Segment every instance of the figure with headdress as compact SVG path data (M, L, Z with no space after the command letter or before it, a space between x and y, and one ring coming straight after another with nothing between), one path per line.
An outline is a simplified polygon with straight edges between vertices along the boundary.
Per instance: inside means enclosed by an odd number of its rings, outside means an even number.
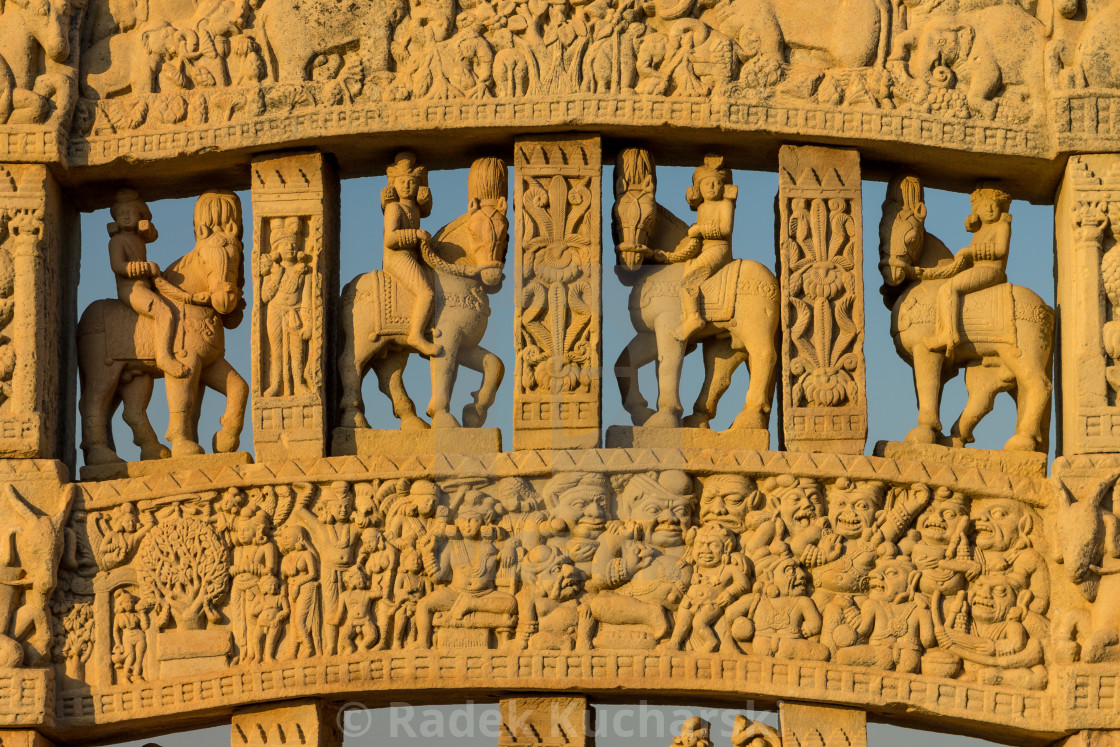
M583 575L562 550L548 545L537 545L528 551L519 563L521 588L515 596L518 603L518 616L517 643L519 647L535 650L573 650L578 626L579 604L577 598L583 590Z
M696 213L696 222L688 228L686 252L671 258L685 263L681 284L682 317L681 326L674 335L682 341L687 341L705 325L700 306L700 286L732 260L731 244L737 188L732 183L732 171L725 167L723 156L705 156L704 164L694 170L692 186L687 189L686 198L689 205Z
M409 152L401 152L387 169L388 185L382 190L381 201L384 218L384 244L383 267L398 284L409 291L414 297L409 323L407 342L423 355L431 357L442 354L442 346L426 339L425 334L434 303L433 283L422 257L424 247L430 247L431 235L420 227L420 220L429 215L432 208L432 196L427 184L427 170L417 162L416 156Z
M147 259L147 245L158 238L158 233L152 222L152 212L135 190L125 189L117 193L110 211L113 221L106 226L110 237L108 248L111 268L116 276L118 298L142 317L152 320L154 327L154 348L157 367L168 376L182 377L188 374L186 366L174 356L173 344L177 325L172 303L155 289L154 279L160 276L160 267Z
M974 234L971 242L950 261L945 261L932 268L914 268L914 275L922 280L950 278L937 291L937 322L935 334L925 342L931 350L945 349L947 357L952 357L954 349L960 342L959 316L963 295L1007 282L1006 270L1010 247L1011 228L1010 195L1002 190L990 188L978 188L970 195L972 210L965 223L966 230Z

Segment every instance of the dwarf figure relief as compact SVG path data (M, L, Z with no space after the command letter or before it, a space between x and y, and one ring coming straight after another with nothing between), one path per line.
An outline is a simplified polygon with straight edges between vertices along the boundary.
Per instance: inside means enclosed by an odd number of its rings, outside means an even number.
M734 620L730 627L731 638L741 647L750 641L750 652L758 656L826 661L830 658L829 649L815 640L822 631L822 617L811 597L811 578L803 565L794 558L787 547L759 562L756 591L744 598L747 602L745 615Z
M583 591L583 575L562 550L546 545L538 545L527 552L520 562L522 588L516 596L518 603L518 617L517 646L533 650L559 650L568 651L574 649L580 611L577 598Z

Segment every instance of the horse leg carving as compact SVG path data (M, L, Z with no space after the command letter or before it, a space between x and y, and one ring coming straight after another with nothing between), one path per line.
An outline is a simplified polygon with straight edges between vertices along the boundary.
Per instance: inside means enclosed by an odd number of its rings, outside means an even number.
M366 428L371 427L364 415L364 403L362 395L362 382L370 357L369 344L365 343L366 350L359 352L356 337L352 330L344 328L343 337L345 341L344 348L339 358L339 370L342 387L340 424L345 427ZM361 341L365 340L364 335Z
M624 407L631 416L635 426L643 426L654 413L640 392L638 371L644 366L654 361L657 355L656 339L651 333L638 333L623 350L615 365L615 373Z
M905 440L912 443L935 443L941 431L942 427L939 416L940 403L943 386L942 375L943 357L940 353L932 351L920 345L913 350L913 368L919 408L918 426L908 433Z
M195 401L198 395L200 373L195 366L189 376L180 378L165 378L165 385L169 409L168 429L165 435L171 445L172 454L177 457L195 455L205 452L193 436L194 430L192 420L195 416Z
M120 387L119 392L124 406L123 419L132 430L134 443L140 448L141 460L147 460L167 458L171 455L170 450L161 443L147 416L147 408L150 402L155 382L151 376L139 375Z
M220 359L203 370L200 383L226 396L226 409L220 420L222 427L215 434L213 440L214 453L225 453L235 451L238 447L243 426L248 395L248 386L244 380L225 359Z
M674 337L673 320L658 326L656 331L658 364L658 410L645 424L650 427L680 427L683 410L680 398L679 389L684 356L685 344Z
M403 383L403 372L408 360L408 352L399 350L386 351L384 355L374 361L373 367L378 379L379 389L393 402L393 413L401 422L401 430L417 430L430 428L428 424L417 416L415 405L408 395Z
M465 405L462 416L464 425L468 427L482 427L485 422L489 408L495 400L497 391L504 377L504 365L498 356L480 346L476 346L461 352L460 363L482 374L482 382L478 390L472 393L473 403Z
M110 436L110 421L114 406L114 401L117 385L125 364L119 362L115 362L111 365L93 369L101 372L100 376L87 375L82 377L82 391L79 403L82 428L82 447L87 465L123 462L113 447Z
M1010 372L1002 366L995 367L980 365L966 367L964 376L968 397L965 408L951 429L952 446L961 447L974 442L973 432L978 423L993 410L996 395L1000 392L1009 390L1013 384L1013 379L1009 379Z
M430 363L432 394L427 411L433 428L456 428L461 426L450 412L451 395L457 375L458 365L458 341L445 346L443 354L430 358Z
M700 428L708 428L710 420L715 416L719 401L730 385L734 372L747 358L746 353L733 350L730 337L722 336L705 340L702 346L704 360L705 378L693 408L693 413L682 421L685 427Z
M741 341L747 352L747 362L750 379L743 410L733 423L732 428L767 428L777 380L778 357L775 343L776 323L775 321L769 335L761 334L748 334ZM741 323L737 329L746 331ZM777 319L772 314L770 319Z
M1030 350L1018 355L1013 352L1000 358L1015 377L1016 387L1017 417L1015 434L1005 443L1004 449L1011 451L1030 451L1043 450L1048 436L1048 420L1052 383L1048 374L1049 360L1038 360L1039 355L1032 355ZM1043 431L1044 421L1047 431Z

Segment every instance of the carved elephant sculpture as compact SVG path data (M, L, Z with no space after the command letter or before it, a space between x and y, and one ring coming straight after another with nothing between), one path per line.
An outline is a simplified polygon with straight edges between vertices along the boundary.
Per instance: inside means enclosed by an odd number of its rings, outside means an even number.
M71 9L69 0L7 0L0 3L0 124L41 124L47 121L53 111L65 107L64 99L72 96L69 84L64 75L46 71L51 63L64 63L70 55L69 32Z
M1112 3L1089 11L1071 66L1073 78L1070 83L1072 87L1111 88L1120 88L1120 46L1115 42L1120 36L1120 3ZM1060 58L1065 56L1066 48L1064 42L1057 41L1054 46Z
M1045 24L1017 6L1001 5L963 13L935 13L921 19L896 40L896 53L908 58L906 73L920 84L950 87L955 84L964 90L970 107L990 119L996 115L998 104L994 99L1011 86L1026 88L1033 103L1043 101L1042 65L1047 36Z
M720 27L745 48L758 49L758 54L776 63L804 64L820 68L863 68L885 60L884 30L888 21L879 2L875 0L734 0L726 10L717 7L708 12L719 15Z
M353 6L359 10L342 12L337 4L316 0L297 2L293 0L282 0L276 3L266 3L258 14L258 28L263 28L263 40L273 77L280 82L297 82L311 80L310 63L319 54L359 45L369 60L371 72L377 73L389 70L390 44L394 29L405 17L408 5L404 0L372 0Z

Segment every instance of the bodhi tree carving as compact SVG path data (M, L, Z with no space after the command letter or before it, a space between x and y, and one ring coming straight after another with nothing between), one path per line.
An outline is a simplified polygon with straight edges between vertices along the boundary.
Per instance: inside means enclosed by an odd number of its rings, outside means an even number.
M227 596L230 581L229 570L230 559L228 549L213 528L199 519L176 516L161 523L146 537L137 554L140 571L142 604L153 609L153 620L157 627L164 628L172 623L187 630L197 630L205 627L206 621L217 624L222 618L218 608Z

